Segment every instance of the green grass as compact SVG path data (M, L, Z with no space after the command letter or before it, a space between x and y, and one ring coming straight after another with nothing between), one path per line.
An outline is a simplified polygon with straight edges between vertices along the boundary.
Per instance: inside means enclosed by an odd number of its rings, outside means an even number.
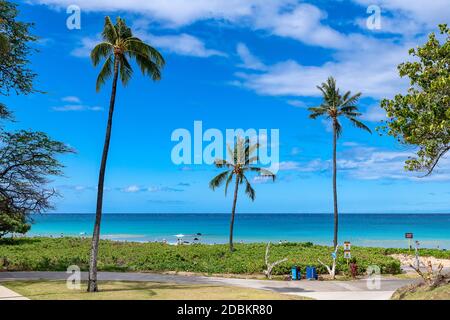
M266 244L235 244L236 251L231 254L227 245L205 245L173 246L156 243L140 243L101 241L98 265L100 271L147 271L160 272L164 271L191 272L207 274L260 274L265 268L264 257ZM90 240L75 238L30 238L26 239L6 239L0 240L0 269L12 271L65 271L69 265L77 265L83 270L88 270ZM317 267L319 273L326 273L325 269L317 262L318 258L327 263L331 261L331 247L314 245L310 243L288 243L271 245L271 261L287 257L288 261L276 267L273 272L274 275L280 275L289 274L291 266L298 265L304 273L306 266L312 265ZM397 274L401 272L399 262L387 255L394 252L390 249L357 247L353 246L351 255L357 259L360 272L364 272L369 265L379 265L383 274ZM337 271L348 272L347 264L340 249L337 264Z
M0 284L32 300L300 300L307 299L299 296L285 295L269 291L227 286L174 284L170 283L140 282L129 282L109 281L99 282L99 287L100 291L97 293L86 293L86 283L82 283L81 290L71 290L67 288L65 281L14 281L12 282L0 282Z

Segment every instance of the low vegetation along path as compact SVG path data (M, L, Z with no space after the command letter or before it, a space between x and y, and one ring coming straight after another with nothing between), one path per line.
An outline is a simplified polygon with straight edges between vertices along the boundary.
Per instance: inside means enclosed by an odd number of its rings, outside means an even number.
M405 279L382 279L380 283L380 288L371 290L368 287L367 280L341 281L279 281L225 278L198 276L171 275L151 273L129 273L107 272L100 272L97 278L101 281L138 281L163 283L168 282L182 284L208 284L236 286L255 289L268 290L285 294L290 294L322 300L385 300L389 299L396 289L410 284L415 280ZM23 280L66 280L68 275L64 272L0 272L0 281ZM87 280L87 273L82 272L82 280Z

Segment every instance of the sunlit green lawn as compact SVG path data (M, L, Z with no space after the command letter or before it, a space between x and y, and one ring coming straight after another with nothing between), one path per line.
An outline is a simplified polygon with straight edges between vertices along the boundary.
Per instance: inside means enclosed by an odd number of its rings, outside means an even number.
M140 282L128 282L108 281L99 283L100 292L96 293L86 293L86 283L82 283L81 290L71 290L67 288L65 281L12 281L10 282L0 282L4 286L32 300L151 300L248 300L301 300L306 298L289 295L285 295L269 291L227 286L197 285L182 285L170 283Z

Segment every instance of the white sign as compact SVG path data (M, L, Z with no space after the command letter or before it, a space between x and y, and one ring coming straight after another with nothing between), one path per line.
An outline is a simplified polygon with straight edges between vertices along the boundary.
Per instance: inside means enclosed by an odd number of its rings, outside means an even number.
M344 251L350 251L351 249L351 243L349 242L344 242Z

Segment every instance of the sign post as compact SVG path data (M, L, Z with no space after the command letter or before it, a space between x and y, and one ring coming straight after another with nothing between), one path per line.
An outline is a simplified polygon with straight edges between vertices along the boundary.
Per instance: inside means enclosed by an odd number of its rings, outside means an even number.
M409 243L409 251L411 251L412 247L412 246L411 242L413 238L414 238L413 233L405 233L405 238L408 239Z
M347 266L349 263L350 258L351 260L351 243L349 241L345 241L347 242L344 242L344 257L347 261Z
M420 245L419 241L415 241L415 257L417 269L420 270L419 251L418 253L419 245Z

